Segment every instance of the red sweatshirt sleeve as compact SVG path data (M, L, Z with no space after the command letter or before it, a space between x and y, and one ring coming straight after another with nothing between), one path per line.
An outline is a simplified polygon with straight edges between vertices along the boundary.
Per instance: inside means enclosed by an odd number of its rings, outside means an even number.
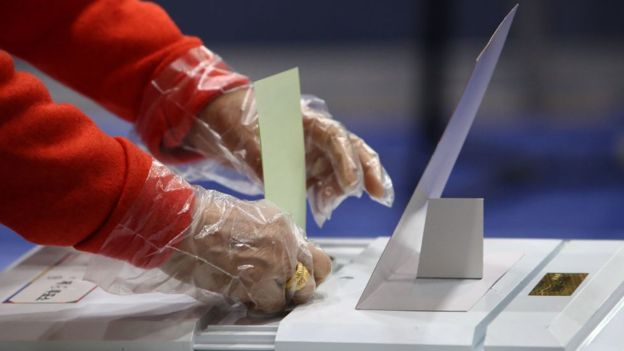
M140 266L155 266L166 257L159 248L184 229L190 220L190 214L178 215L176 204L187 203L192 189L162 195L158 187L151 189L153 198L163 202L149 227L149 232L125 234L125 238L111 238L110 234L135 203L138 195L145 196L145 185L152 158L123 138L111 138L102 133L92 122L72 106L54 104L42 84L29 74L15 73L9 55L0 52L0 221L30 240L39 244L72 245L82 250L101 253L126 260ZM41 0L0 1L0 47L28 61L53 77L86 95L128 121L135 122L147 105L156 118L149 120L144 136L153 153L158 155L163 143L170 149L180 140L189 121L183 121L214 98L218 92L194 91L196 85L170 67L170 63L201 44L199 39L182 35L176 26L161 8L154 4L130 0L67 0L56 2ZM164 87L179 88L175 85L182 80L187 82L180 95L189 98L181 104L189 108L177 111L167 99L154 98L151 82L157 78ZM164 140L164 134L174 126L178 136ZM227 84L237 85L246 83L246 78L242 76ZM220 65L214 77L229 71L227 66Z
M53 77L94 100L109 110L132 123L147 109L156 117L150 119L141 134L153 154L164 161L174 161L176 157L169 157L161 152L161 148L173 149L180 143L191 124L189 120L197 111L179 111L172 107L172 101L154 99L153 92L148 92L151 83L172 62L193 48L201 46L201 41L197 38L183 35L165 12L156 4L132 0L70 0L58 1L38 0L0 1L0 47L29 62ZM194 101L180 101L175 103L199 110L219 93L214 91L208 94L196 91L194 84L187 84L183 95ZM172 88L183 79L167 71L165 85ZM163 137L170 129L176 129L173 144L171 134L165 142ZM233 85L246 84L246 78L241 76ZM221 65L218 70L221 75L226 67Z
M73 106L54 104L41 82L31 75L15 72L9 54L0 52L0 221L31 241L39 244L73 246L85 251L99 252L102 245L119 222L135 204L135 200L144 188L153 159L124 138L111 138L97 128L95 124ZM158 243L138 240L117 243L120 250L108 249L106 255L127 260L137 265L152 266L161 262L165 257L155 259L136 256L138 251L149 257L160 247L164 246L188 224L190 218L179 218L174 204L187 197L190 190L185 194L171 192L159 194L157 190L150 190L154 199L164 194L162 201L172 205L169 210L164 206L159 207L162 213L153 215L162 221L152 225L151 229L159 232ZM137 233L137 236L149 237L149 233ZM167 234L158 228L170 228ZM146 251L142 246L155 248ZM177 228L172 228L171 223L177 223ZM134 250L121 250L131 246Z
M138 115L145 88L160 69L190 49L202 45L199 39L183 35L163 10L155 4L131 0L70 0L58 1L36 0L0 1L0 47L19 57L24 59L65 84L90 97L114 113L129 121L134 121Z
M108 137L78 110L71 106L54 104L42 84L33 76L15 72L9 56L0 51L0 221L35 243L55 245L72 245L82 250L101 253L129 261L138 266L154 266L167 257L160 249L189 224L191 214L179 215L176 205L187 203L193 189L163 194L158 187L146 190L146 179L152 159L125 139ZM56 2L42 0L0 1L0 47L24 59L55 78L96 101L114 113L133 123L150 102L150 83L159 76L161 83L173 87L181 79L168 65L188 51L201 45L200 39L182 35L176 26L161 8L154 4L130 0L67 0ZM197 111L172 111L170 103L160 101L148 107L157 116L148 126L147 143L157 155L167 129L177 125L179 135L189 123L182 120ZM124 236L112 238L110 234L135 205L139 194L162 201L157 213L152 213L148 232L124 232ZM194 93L194 84L187 84L182 95L190 99L183 104L198 109L215 97L215 93ZM169 138L167 147L175 147L176 140ZM243 76L235 85L246 82ZM221 66L220 71L227 71L227 67Z

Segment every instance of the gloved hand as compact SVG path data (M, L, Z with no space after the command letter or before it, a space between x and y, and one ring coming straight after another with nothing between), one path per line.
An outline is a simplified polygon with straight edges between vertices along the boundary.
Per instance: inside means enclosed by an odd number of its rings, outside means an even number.
M197 188L195 216L191 230L182 241L176 245L176 251L160 268L176 279L192 284L197 287L219 293L242 302L256 310L271 313L283 310L288 302L303 303L311 298L317 285L321 283L331 270L331 262L324 252L305 240L303 231L295 225L293 221L274 205L265 200L252 202L240 200L222 193ZM289 281L295 277L297 264L302 264L310 275L301 277L301 281L289 287Z
M109 261L91 268L87 278L96 282L104 289L114 293L140 293L144 292L187 293L197 297L197 290L217 293L244 303L252 309L269 313L281 311L290 303L303 303L311 299L316 286L322 282L331 270L331 261L324 252L306 240L304 232L296 226L290 217L268 201L244 201L216 191L191 186L159 162L154 161L144 187L133 206L109 236L98 252L104 255L123 258L133 264L115 270ZM160 218L164 213L174 214L171 220Z
M203 177L221 182L240 192L255 193L262 188L262 169L258 131L258 121L253 90L243 76L229 70L220 58L205 48L195 48L167 67L153 83L155 97L146 101L142 115L136 125L138 133L149 139L150 132L160 119L172 119L165 122L169 129L164 141L150 147L152 152L159 153L167 148L167 139L177 150L168 150L168 156L178 154L182 150L203 156L204 160L179 169L186 177L193 180ZM301 101L305 143L308 197L314 217L319 226L329 219L333 210L348 196L361 196L364 190L375 200L387 206L392 204L394 197L392 182L381 164L377 153L360 138L346 129L343 125L332 118L323 100L310 96L304 96ZM211 96L207 104L198 109L196 101L192 97ZM234 178L233 173L243 174L247 182Z
M392 183L381 163L377 153L361 139L331 117L323 100L312 96L303 96L301 102L305 143L308 197L314 217L319 226L329 219L333 210L348 196L361 196L363 190L367 191L371 198L387 206L392 204L394 196ZM258 116L253 95L253 88L244 87L224 94L218 97L201 112L186 140L188 148L218 160L224 165L243 172L256 182L261 184L262 174L258 128Z

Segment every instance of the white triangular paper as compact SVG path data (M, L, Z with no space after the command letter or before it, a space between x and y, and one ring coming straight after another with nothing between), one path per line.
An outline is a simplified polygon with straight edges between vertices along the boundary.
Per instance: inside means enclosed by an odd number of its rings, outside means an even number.
M469 131L487 88L498 60L517 9L517 4L502 21L477 59L475 67L459 102L409 202L368 283L358 302L357 309L419 310L422 306L413 297L427 212L428 200L440 198ZM492 284L505 272L502 267L514 264L506 262L495 262L491 265L485 264L484 278L472 283L476 285ZM379 289L385 285L393 285L393 289ZM407 282L403 285L396 285L396 281ZM487 271L487 267L499 267L491 271ZM395 296L385 296L391 291Z

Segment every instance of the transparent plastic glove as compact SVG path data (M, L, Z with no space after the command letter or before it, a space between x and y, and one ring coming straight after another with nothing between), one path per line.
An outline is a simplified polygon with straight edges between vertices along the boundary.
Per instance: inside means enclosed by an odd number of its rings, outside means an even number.
M365 191L375 200L387 206L392 204L394 197L392 182L380 162L379 155L360 138L347 130L342 124L332 119L323 100L312 96L303 96L301 102L305 142L308 197L315 220L320 227L331 216L331 212L348 196L359 196ZM249 179L261 184L262 174L258 128L258 119L252 88L240 88L215 99L200 115L186 139L186 147L210 157L216 149L228 149L223 154L229 156L221 159L222 163L248 174Z
M208 139L215 139L211 144L211 149L197 151L189 148L185 140L203 108L219 96L249 84L249 78L232 71L220 57L203 46L194 48L163 68L146 89L135 125L135 133L153 155L159 160L166 163L189 181L215 181L244 194L257 195L262 194L262 186L257 180L247 178L250 174L243 164L237 161L240 157L235 154L236 150L229 150L219 141L220 135L204 135Z
M135 205L109 237L99 253L115 257L130 245L137 257L120 254L131 263L111 270L111 264L101 261L91 268L89 278L112 293L138 293L145 292L186 293L195 297L215 293L243 303L255 310L268 313L280 312L290 303L303 303L311 299L317 285L321 283L331 270L331 261L325 253L306 240L303 231L295 225L291 218L267 200L244 201L225 194L199 187L193 188L158 162L154 162L146 184ZM178 234L175 223L164 223L158 216L164 209L173 210L177 218L189 218L186 227ZM124 247L118 246L121 242L129 244ZM145 245L131 245L137 241ZM172 198L176 201L163 201Z
M189 235L177 245L172 257L161 266L162 270L174 278L204 289L219 293L243 302L255 309L265 312L277 312L284 309L289 301L300 303L306 302L311 298L317 283L321 282L328 273L331 265L328 257L304 239L303 233L288 216L272 204L264 200L253 202L243 201L215 191L200 190L196 195L199 210L192 229L193 234ZM300 262L311 275L297 288L288 288L288 281L295 276L296 267Z
M177 168L186 178L192 180L210 180L217 181L239 192L258 195L262 188L262 169L258 128L258 117L252 90L243 76L230 70L217 55L202 47L194 49L167 67L153 82L153 89L146 99L136 128L156 156L169 162L192 154L202 158ZM360 138L346 129L343 125L332 118L323 100L312 96L304 96L301 101L305 140L308 196L314 218L320 227L330 217L333 210L348 196L360 196L365 191L375 200L387 206L392 204L394 197L392 183L375 152ZM166 134L160 142L149 144L150 136L158 125L166 125ZM204 105L198 104L202 96L207 98Z

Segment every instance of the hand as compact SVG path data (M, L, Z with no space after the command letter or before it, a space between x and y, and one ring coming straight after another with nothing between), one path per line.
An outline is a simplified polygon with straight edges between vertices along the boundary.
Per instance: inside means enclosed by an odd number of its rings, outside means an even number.
M374 200L388 206L392 204L394 195L391 181L382 165L376 152L359 137L345 129L343 125L332 118L322 100L309 96L304 96L301 101L306 155L307 185L312 212L317 223L321 226L330 217L333 210L348 196L360 196L365 189ZM262 168L258 130L258 119L252 89L244 88L221 95L205 108L189 134L187 141L190 148L221 164L246 174L257 183L262 183Z
M280 312L291 302L297 304L306 302L312 297L316 286L322 282L331 270L331 261L324 252L305 240L302 232L291 219L275 206L264 200L253 202L245 201L214 191L200 189L196 191L195 204L196 208L193 223L187 235L175 246L173 255L160 268L172 277L200 288L216 292L243 302L253 309L268 313ZM287 284L295 274L295 269L298 263L302 264L311 275L295 290Z

